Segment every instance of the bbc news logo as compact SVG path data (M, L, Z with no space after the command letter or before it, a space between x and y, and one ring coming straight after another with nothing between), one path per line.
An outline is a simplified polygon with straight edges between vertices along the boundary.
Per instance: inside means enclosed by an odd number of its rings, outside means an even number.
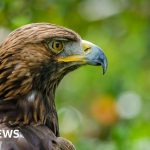
M8 138L6 139L11 138L23 138L23 137L19 130L15 129L16 130L9 130L11 129L8 130L4 129L6 130L2 129L0 131L0 139Z

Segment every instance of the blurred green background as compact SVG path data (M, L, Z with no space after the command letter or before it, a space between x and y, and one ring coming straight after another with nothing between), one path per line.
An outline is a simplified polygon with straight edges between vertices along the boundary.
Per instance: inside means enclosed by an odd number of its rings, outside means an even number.
M56 101L59 117L61 135L71 140L75 145L78 150L150 150L150 68L149 70L150 62L150 0L0 0L0 42L7 36L9 32L18 27L29 23L38 22L48 22L64 26L72 29L79 33L82 38L90 41L100 46L107 55L109 64L107 73L103 77L101 68L88 66L79 69L65 77L59 86L56 96Z

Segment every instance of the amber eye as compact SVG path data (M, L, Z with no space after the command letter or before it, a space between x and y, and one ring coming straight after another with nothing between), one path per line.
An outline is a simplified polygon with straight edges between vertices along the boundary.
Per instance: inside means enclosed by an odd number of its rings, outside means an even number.
M53 52L58 53L62 51L64 47L64 46L62 41L52 41L51 46Z

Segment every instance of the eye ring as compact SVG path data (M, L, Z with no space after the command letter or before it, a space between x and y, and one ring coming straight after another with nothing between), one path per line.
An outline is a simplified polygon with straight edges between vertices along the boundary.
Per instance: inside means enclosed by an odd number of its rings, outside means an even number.
M53 52L57 54L61 52L64 48L64 45L62 41L58 40L53 40L50 44L50 48Z

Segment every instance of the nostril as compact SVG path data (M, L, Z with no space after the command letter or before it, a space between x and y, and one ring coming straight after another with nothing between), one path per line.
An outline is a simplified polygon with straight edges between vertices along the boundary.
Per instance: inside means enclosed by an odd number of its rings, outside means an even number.
M89 47L85 49L84 50L85 54L86 53L90 52L91 48Z

